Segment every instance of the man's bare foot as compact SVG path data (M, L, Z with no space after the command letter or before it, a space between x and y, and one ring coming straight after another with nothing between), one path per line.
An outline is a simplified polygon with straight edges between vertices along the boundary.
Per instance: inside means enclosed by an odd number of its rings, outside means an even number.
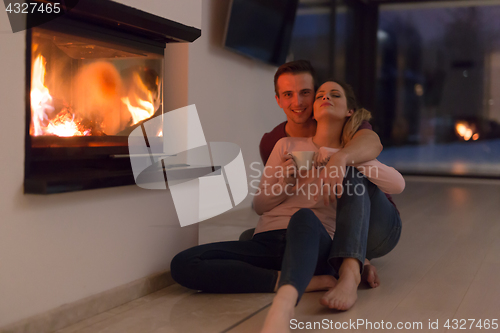
M357 299L357 289L358 285L353 278L349 279L339 279L338 283L335 287L331 289L320 299L320 303L325 306L332 309L342 310L344 311L350 309L355 303Z
M328 290L334 287L337 283L337 279L330 275L316 275L318 276L313 276L305 291L305 292L309 292L318 291Z
M378 276L377 271L375 266L365 262L364 269L363 273L361 278L363 282L367 283L371 288L375 288L379 286L380 284L380 280Z
M261 333L290 333L290 321L294 315L294 309L298 296L297 290L292 285L283 285L278 290L268 313Z
M357 259L349 258L345 258L339 271L340 275L338 282L335 287L329 290L320 300L321 304L332 309L342 310L344 311L350 309L355 303L357 299L357 289L361 279L359 271L359 264Z

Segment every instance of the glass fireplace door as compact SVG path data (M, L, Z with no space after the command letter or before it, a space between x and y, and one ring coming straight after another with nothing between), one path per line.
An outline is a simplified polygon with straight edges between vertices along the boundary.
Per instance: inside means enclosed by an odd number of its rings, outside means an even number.
M32 33L31 80L30 102L31 110L31 122L29 132L32 138L32 147L43 147L49 145L113 145L123 140L113 140L112 137L126 136L141 122L162 113L162 77L163 55L108 42L46 30L34 28ZM81 138L76 140L58 140L58 138Z

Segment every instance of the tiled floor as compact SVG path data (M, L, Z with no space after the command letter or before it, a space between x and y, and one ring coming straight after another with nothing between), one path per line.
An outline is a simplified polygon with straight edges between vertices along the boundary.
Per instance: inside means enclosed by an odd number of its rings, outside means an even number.
M296 322L317 322L332 325L333 331L348 332L390 331L375 328L393 324L392 331L399 331L396 326L400 322L409 326L422 323L421 329L409 329L404 331L435 332L456 331L443 327L449 318L450 328L466 328L465 332L500 332L500 327L495 330L491 325L493 319L500 321L500 204L500 184L487 181L477 183L439 182L408 177L406 191L395 198L403 220L403 233L398 247L386 257L372 261L377 267L382 281L381 286L375 289L360 288L356 305L348 312L336 312L323 308L318 302L322 293L306 293L296 309ZM269 294L248 294L226 295L204 294L191 291L176 284L167 288L62 330L57 333L193 333L228 332L232 333L259 332L273 295ZM218 219L200 223L200 243L236 239L242 231L255 225L258 218L251 210L228 212ZM371 322L372 328L361 324L356 331L353 326L346 328L348 323L362 320ZM292 331L323 332L328 330L316 325L316 329ZM430 330L429 323L435 325L438 320L438 329ZM489 320L489 329L485 329L485 320ZM481 329L475 325L481 319ZM334 329L343 324L345 329ZM475 322L471 329L472 318Z

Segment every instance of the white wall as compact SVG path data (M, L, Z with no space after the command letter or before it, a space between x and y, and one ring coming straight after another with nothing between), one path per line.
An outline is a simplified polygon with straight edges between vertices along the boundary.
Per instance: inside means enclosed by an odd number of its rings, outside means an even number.
M181 23L185 25L194 27L201 28L201 0L149 0L145 1L135 0L112 0L156 15L162 17Z
M263 133L270 131L278 124L286 119L284 112L279 108L275 100L273 78L277 68L257 61L246 58L223 48L223 37L230 0L203 0L202 37L190 45L189 62L189 104L196 104L207 141L223 141L237 143L242 150L248 176L257 174L248 167L254 161L261 162L258 146ZM249 199L242 204L248 205Z
M170 259L179 251L195 244L198 238L197 226L180 228L170 194L166 191L150 191L131 186L43 196L23 194L23 178L25 115L24 77L25 73L25 32L12 34L5 10L0 10L0 116L0 154L1 158L0 187L0 328L16 321L113 288L152 274L169 269ZM187 25L199 26L201 21L201 0L179 1L156 0L147 2L148 11L171 18L168 13L187 18ZM168 45L166 56L178 60L183 70L177 70L178 75L187 75L187 47ZM187 103L187 95L183 93L169 105L177 107ZM127 3L142 3L137 0L126 0ZM187 80L180 78L183 85L187 88Z
M24 153L24 39L25 33L11 34L5 11L0 11L0 96L3 119L0 123L0 150L1 154L0 191L0 327L16 321L118 286L168 268L172 256L180 250L197 242L197 226L179 228L170 193L144 190L131 186L46 196L26 195L22 193ZM258 145L263 133L269 131L286 117L274 101L273 76L276 68L243 57L221 48L229 0L158 0L143 2L136 0L121 0L128 5L141 4L142 9L171 19L182 18L184 24L202 28L202 36L187 49L186 45L167 45L166 56L179 60L180 66L166 69L166 73L180 78L173 88L189 85L188 97L181 88L176 99L165 99L165 110L180 107L185 99L197 105L207 141L226 141L238 144L242 149L248 173L252 173L248 167L251 162L260 160ZM188 83L185 81L187 58L189 65Z

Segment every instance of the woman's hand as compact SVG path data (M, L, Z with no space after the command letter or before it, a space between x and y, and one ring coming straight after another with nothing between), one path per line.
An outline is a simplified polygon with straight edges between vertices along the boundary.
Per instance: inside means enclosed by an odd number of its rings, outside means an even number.
M324 147L320 147L318 151L318 152L315 153L313 157L313 162L316 167L318 167L325 166L329 160L332 154L329 150L323 148L326 148Z
M339 150L337 149L324 147L320 147L318 151L314 154L313 159L314 165L317 167L325 166L328 162L331 159L329 158Z
M282 185L286 186L293 184L294 187L296 183L296 176L297 166L294 160L292 155L286 151L285 151L283 156L282 158L282 162L281 166L283 171Z
M342 187L343 180L346 174L347 156L341 152L339 152L330 156L329 160L326 165L321 172L320 176L322 187L324 204L328 205L335 201L336 199L340 198L343 192L343 185Z

